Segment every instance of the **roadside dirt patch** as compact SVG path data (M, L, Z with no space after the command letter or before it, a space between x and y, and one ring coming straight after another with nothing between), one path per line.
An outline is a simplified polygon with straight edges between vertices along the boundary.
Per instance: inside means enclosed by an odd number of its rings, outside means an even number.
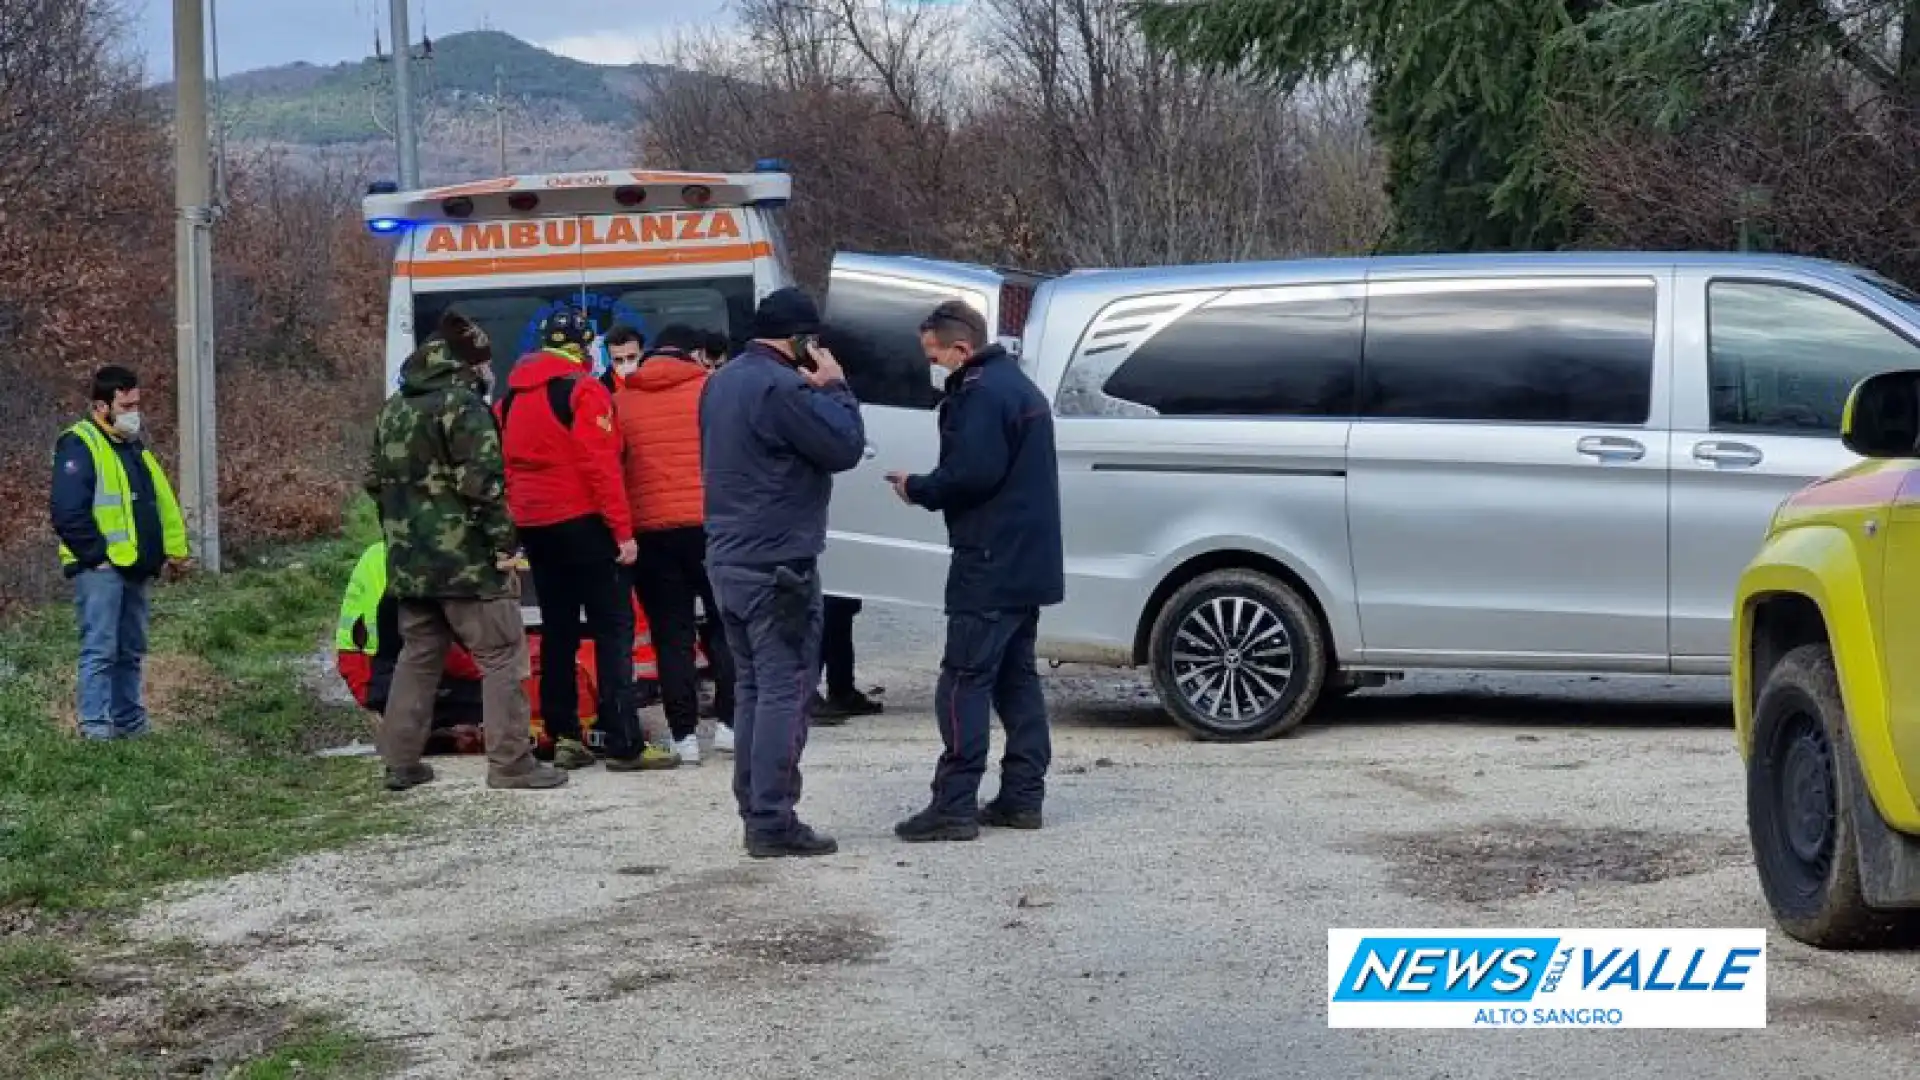
M158 653L147 656L143 668L143 685L151 723L155 729L166 730L184 717L201 714L200 704L219 698L229 685L207 661L185 653ZM62 731L73 733L78 729L76 693L77 671L65 667L49 680L48 708L50 719Z
M1464 797L1458 789L1444 779L1391 768L1375 768L1364 771L1366 776L1401 791L1429 801L1440 802L1458 801Z
M726 940L721 947L722 951L738 958L786 966L814 966L858 963L872 959L885 950L888 941L861 920L828 917L758 927L741 936Z
M300 1009L259 1000L242 987L214 988L208 981L214 964L198 951L157 944L132 951L103 952L79 939L49 936L39 969L15 972L4 982L14 1005L0 1034L0 1080L57 1075L136 1075L173 1078L230 1075L234 1069L318 1032L317 1017ZM385 1064L398 1064L398 1057L384 1050L376 1056Z
M1394 864L1400 889L1415 898L1454 903L1487 904L1598 885L1639 885L1735 865L1747 855L1738 838L1614 829L1580 829L1498 824L1484 828L1394 836L1381 841L1373 850Z

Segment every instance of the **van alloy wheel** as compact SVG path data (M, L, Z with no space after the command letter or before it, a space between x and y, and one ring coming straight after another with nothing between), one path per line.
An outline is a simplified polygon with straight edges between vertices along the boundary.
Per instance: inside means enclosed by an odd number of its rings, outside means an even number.
M1241 742L1279 737L1301 724L1319 699L1328 674L1328 644L1320 616L1311 601L1287 583L1258 570L1233 568L1203 573L1174 590L1154 614L1148 640L1147 661L1160 702L1172 718L1193 735L1206 740Z
M1210 717L1222 731L1237 731L1254 723L1285 697L1295 672L1292 639L1279 615L1262 601L1242 596L1222 596L1195 607L1179 625L1172 655L1173 676L1187 702Z

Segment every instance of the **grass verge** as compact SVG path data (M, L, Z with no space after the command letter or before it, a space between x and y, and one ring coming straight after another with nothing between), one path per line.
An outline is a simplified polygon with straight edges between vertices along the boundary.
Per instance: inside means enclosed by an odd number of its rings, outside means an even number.
M301 676L333 618L347 576L365 538L365 516L345 539L288 550L229 574L166 587L156 592L147 673L155 733L144 740L87 744L73 734L71 701L76 645L72 611L64 605L32 613L0 632L0 1079L157 1075L210 1075L252 1077L370 1075L384 1057L318 1018L193 989L199 954L115 942L111 923L158 886L240 872L406 825L400 811L378 796L373 766L365 760L317 759L309 751L365 731L365 722L354 709L322 705Z

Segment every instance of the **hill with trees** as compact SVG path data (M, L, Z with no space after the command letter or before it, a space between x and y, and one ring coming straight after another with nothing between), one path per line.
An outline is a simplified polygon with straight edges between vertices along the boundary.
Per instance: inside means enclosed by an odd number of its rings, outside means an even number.
M413 63L423 178L431 184L500 172L499 126L505 120L507 170L517 172L603 167L629 162L650 87L672 71L648 65L599 66L558 55L499 31L470 31L433 40L429 54ZM369 170L391 176L393 106L391 61L383 56L330 65L299 63L225 76L219 85L218 111L229 145L277 147L298 162L365 162Z

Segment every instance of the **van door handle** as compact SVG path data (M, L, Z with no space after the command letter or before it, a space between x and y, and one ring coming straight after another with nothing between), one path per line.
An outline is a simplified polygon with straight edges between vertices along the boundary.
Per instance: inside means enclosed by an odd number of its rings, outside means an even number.
M863 454L863 458L867 460L871 460L877 457L877 448L870 442L864 443Z
M1750 467L1763 461L1763 452L1758 448L1746 443L1718 441L1706 441L1695 444L1692 453L1693 458L1702 464L1726 467Z
M1637 461L1644 457L1646 452L1644 445L1634 439L1612 436L1588 436L1580 439L1576 444L1577 452L1604 460L1621 461Z

